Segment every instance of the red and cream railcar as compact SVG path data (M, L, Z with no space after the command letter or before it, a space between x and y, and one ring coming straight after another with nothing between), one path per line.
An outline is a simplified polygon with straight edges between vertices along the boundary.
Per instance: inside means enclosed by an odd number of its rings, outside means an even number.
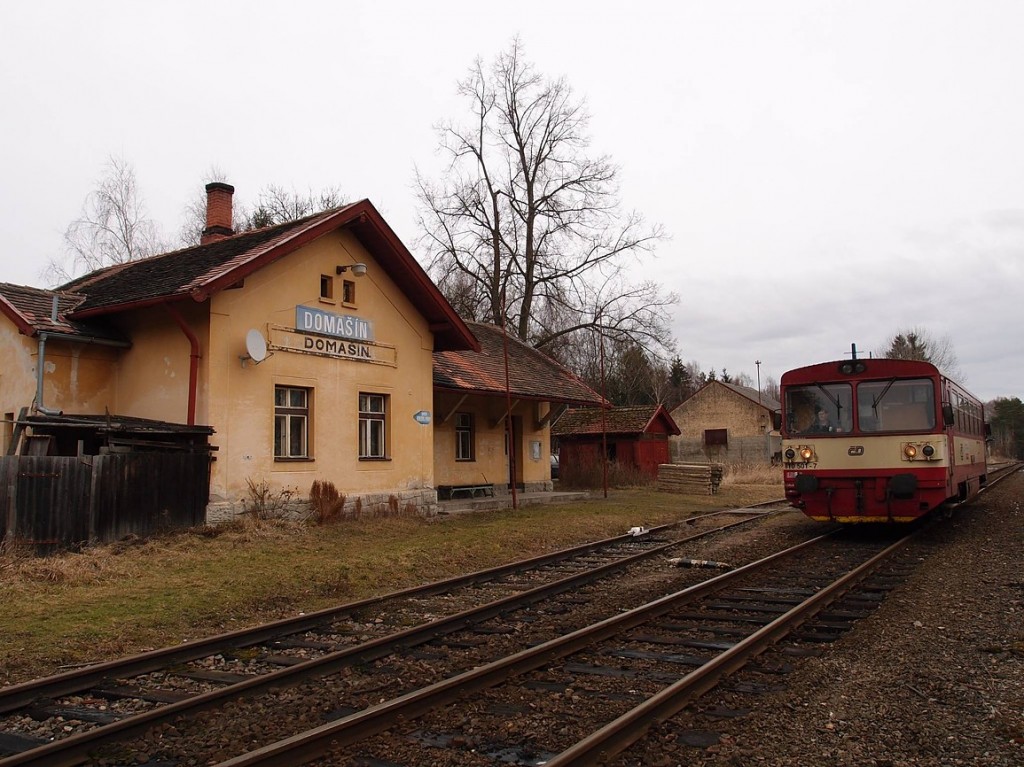
M977 494L987 480L986 427L982 403L964 389L940 373L934 365L921 361L882 359L857 359L812 365L787 372L781 378L781 434L786 499L814 520L842 522L909 522L923 516L948 500L967 500Z

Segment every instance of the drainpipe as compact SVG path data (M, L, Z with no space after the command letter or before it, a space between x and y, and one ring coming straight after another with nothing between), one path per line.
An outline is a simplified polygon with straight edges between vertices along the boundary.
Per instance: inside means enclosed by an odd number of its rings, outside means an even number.
M48 416L59 416L63 414L63 411L59 409L56 410L48 408L43 405L43 394L45 359L45 348L48 333L40 333L39 336L37 362L37 388L35 401L32 406L34 410Z
M190 344L190 368L188 402L187 421L188 426L195 425L195 415L197 394L198 368L200 356L199 340L195 334L175 307L168 303L162 305L177 323L182 331L188 339Z
M58 416L63 414L63 410L54 410L43 406L43 397L45 362L45 347L48 334L42 331L39 335L37 362L37 391L33 409L49 416ZM56 324L58 313L58 295L54 294L52 300L51 321Z
M43 403L45 363L45 349L47 340L61 340L76 344L95 344L120 348L131 348L131 342L65 333L41 331L38 335L37 376L37 387L36 396L33 406L33 410L49 416L59 416L63 414L63 410L47 408ZM52 300L51 321L56 326L58 319L58 304L59 298L55 293Z

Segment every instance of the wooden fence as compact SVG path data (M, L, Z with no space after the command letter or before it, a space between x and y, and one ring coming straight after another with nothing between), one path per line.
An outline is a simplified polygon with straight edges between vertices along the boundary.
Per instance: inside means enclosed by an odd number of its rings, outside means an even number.
M38 554L93 543L114 541L131 534L143 536L160 531L203 524L209 493L210 458L208 453L173 453L141 452L72 457L32 456L0 456L0 538L8 545L33 547Z

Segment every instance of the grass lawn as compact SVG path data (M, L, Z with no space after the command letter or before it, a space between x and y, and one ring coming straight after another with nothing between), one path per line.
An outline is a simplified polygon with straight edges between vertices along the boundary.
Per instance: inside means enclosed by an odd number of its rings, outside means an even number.
M344 520L323 526L277 521L245 521L215 529L202 528L141 540L130 540L40 559L6 551L0 560L0 685L54 673L60 666L95 662L314 610L623 533L635 525L654 526L696 513L782 497L781 484L727 484L715 495L674 495L645 489L611 490L606 500L598 490L587 500L565 504L429 518L403 516Z

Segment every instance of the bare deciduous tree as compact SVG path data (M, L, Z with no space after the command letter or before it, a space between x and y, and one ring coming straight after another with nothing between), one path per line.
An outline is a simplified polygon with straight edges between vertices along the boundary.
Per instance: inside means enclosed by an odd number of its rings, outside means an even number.
M487 70L479 59L457 90L471 105L472 120L466 124L448 123L440 127L441 150L449 162L443 182L433 183L417 172L422 247L429 251L431 271L443 291L472 318L507 325L519 338L550 351L569 341L583 343L579 331L593 329L611 340L635 342L648 349L671 349L667 310L677 299L652 280L633 283L628 278L628 257L649 253L664 234L659 226L646 226L640 214L621 212L617 198L617 168L605 157L592 159L586 155L588 115L564 80L549 80L524 61L518 39Z
M345 204L346 199L338 187L333 186L317 191L310 189L304 194L271 183L258 194L256 205L250 209L242 209L237 219L236 230L245 231L283 223L294 220Z
M86 199L80 217L69 224L64 235L65 257L51 260L45 269L43 277L52 285L106 266L137 260L159 252L166 248L154 223L148 216L144 202L138 190L135 173L131 164L121 158L111 157L107 163L104 175Z

